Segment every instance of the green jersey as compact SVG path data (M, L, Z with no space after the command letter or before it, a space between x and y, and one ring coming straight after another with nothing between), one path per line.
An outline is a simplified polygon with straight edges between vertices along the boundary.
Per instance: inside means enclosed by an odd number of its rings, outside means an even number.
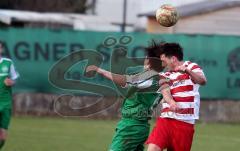
M164 89L164 86L167 86L165 79L161 79L158 73L152 70L148 70L135 75L127 76L127 86L129 87L128 92L126 98L123 102L121 110L122 114L122 120L118 123L115 134L113 138L112 143L110 147L110 151L144 151L144 145L143 145L147 138L149 133L150 127L148 120L151 118L153 109L159 103L163 96L160 93L161 89Z
M148 70L138 74L130 76L127 76L127 81L129 88L126 98L123 102L121 111L122 113L122 117L124 118L128 118L140 120L144 120L146 121L151 118L152 113L154 106L155 108L160 101L161 101L162 97L162 96L159 91L160 87L159 83L160 79L160 77L158 73L152 70Z
M12 96L12 91L10 86L6 86L4 82L5 79L7 78L11 78L12 80L16 80L18 77L18 75L16 71L12 61L10 59L4 58L0 58L0 108L11 108Z

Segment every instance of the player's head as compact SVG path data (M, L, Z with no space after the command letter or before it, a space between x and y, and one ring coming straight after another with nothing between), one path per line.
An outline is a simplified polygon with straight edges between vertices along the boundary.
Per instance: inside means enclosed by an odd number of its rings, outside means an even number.
M151 45L146 48L145 48L148 61L149 67L154 70L158 72L162 71L163 69L161 60L159 58L160 54L161 56L162 49L163 48L161 48L164 43L162 42L158 43L153 40L152 39Z
M162 62L162 66L167 67L169 69L175 68L174 67L175 65L179 63L179 62L183 60L183 51L181 46L177 43L166 43L162 45L162 53L160 54L160 58Z

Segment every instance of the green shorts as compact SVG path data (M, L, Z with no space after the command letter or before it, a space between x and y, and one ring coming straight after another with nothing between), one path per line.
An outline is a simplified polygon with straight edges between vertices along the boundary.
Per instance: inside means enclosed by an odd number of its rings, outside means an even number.
M149 121L141 121L133 119L121 119L119 123L117 125L116 131L112 141L112 143L110 147L110 151L143 151L144 149L144 144L147 138L148 138L150 126L148 122Z
M2 128L7 130L9 126L11 117L11 109L8 108L4 108L0 110L0 128Z

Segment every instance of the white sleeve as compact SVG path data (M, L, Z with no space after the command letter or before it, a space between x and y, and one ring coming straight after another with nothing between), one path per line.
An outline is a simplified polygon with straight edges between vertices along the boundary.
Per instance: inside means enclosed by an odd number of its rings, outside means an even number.
M152 82L152 80L150 80L153 76L158 75L158 73L152 70L148 70L150 71L145 71L141 73L134 75L126 75L126 81L127 83L125 87L132 86L134 86L140 88L145 88L151 86Z
M19 75L15 68L13 64L11 64L10 69L10 77L12 80L16 80L19 76Z

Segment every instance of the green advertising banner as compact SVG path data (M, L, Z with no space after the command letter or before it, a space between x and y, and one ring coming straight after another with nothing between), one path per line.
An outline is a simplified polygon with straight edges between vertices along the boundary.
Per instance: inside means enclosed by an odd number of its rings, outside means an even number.
M111 61L120 65L125 63L118 59L118 54L113 56L113 50L124 48L127 53L127 57L132 58L132 61L138 62L137 57L144 57L144 47L148 46L149 42L153 39L160 41L173 42L180 43L184 50L185 60L189 60L198 63L203 69L206 75L208 81L207 85L200 89L202 98L225 99L240 99L240 37L236 36L202 35L187 35L179 34L169 35L157 34L135 33L126 33L126 34L110 32L95 32L83 31L61 30L37 29L19 29L7 28L5 29L0 29L0 40L3 44L4 50L4 56L12 58L20 75L18 82L15 88L15 92L33 92L56 93L72 92L77 93L81 93L83 88L65 88L57 87L49 82L49 72L53 66L57 64L59 60L67 57L74 52L82 51L85 58L83 61L75 62L66 72L60 71L56 71L56 78L62 74L67 79L78 81L82 80L101 85L105 85L114 89L112 82L99 76L89 78L84 76L84 71L88 61L88 57L91 58L91 52L96 52L96 56L101 55L103 59L95 58L99 62L101 67L109 70L111 66ZM121 51L118 51L121 57ZM110 91L108 94L111 95Z

